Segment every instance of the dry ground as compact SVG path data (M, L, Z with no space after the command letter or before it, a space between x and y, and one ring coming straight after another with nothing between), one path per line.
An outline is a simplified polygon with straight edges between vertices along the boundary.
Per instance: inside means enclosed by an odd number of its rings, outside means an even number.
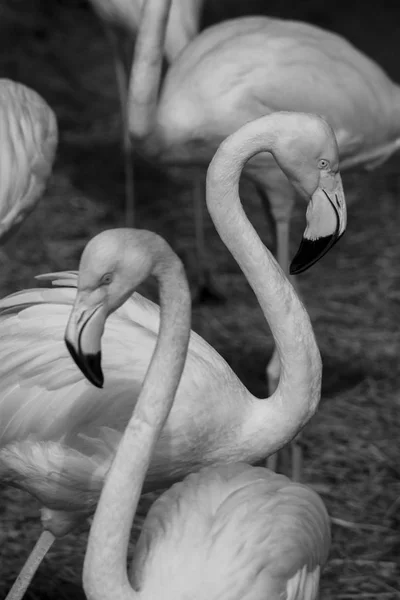
M314 324L324 362L323 394L320 410L304 430L305 480L317 485L334 520L332 549L321 587L321 600L386 599L400 598L398 582L400 546L400 477L398 435L400 426L399 375L400 335L398 321L400 298L399 272L400 256L400 157L396 157L372 175L343 177L347 196L358 200L350 206L348 231L337 247L309 272L299 278L301 289ZM36 273L75 268L84 244L95 232L122 223L123 177L118 138L118 117L113 72L100 26L82 2L8 0L0 10L0 76L12 77L34 87L53 105L59 119L61 140L57 163L46 195L9 250L11 260L2 259L0 267L0 291L2 295L34 284L33 277ZM226 305L196 307L193 326L219 350L254 394L265 395L264 368L272 348L271 338L251 290L209 223L207 235L221 287L229 299ZM146 164L136 163L139 225L164 235L185 260L191 280L195 272L192 213L186 192ZM303 17L338 30L376 57L395 76L399 68L393 57L398 27L394 13L360 14L361 4L336 2L330 13L323 12L316 1L302 3L302 9L270 3L270 14ZM15 490L0 490L0 599L4 596L39 532L37 505L27 495ZM28 593L27 600L66 600L84 597L79 580L87 533L71 535L58 543L43 564ZM271 242L271 234L251 189L244 187L246 209L266 243ZM293 224L293 252L300 237L303 224L299 206ZM245 3L249 12L257 7L255 1ZM232 1L231 14L240 10ZM210 10L206 18L214 18Z

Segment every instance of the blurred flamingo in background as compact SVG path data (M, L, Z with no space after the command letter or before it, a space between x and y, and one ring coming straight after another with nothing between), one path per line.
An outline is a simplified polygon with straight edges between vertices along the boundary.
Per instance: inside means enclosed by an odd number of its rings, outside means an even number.
M125 32L134 40L138 31L143 0L89 0L94 10L102 22L112 50L120 105L125 175L126 226L134 226L134 184L132 148L128 130L127 111L127 95L128 83L123 51L120 43L121 30ZM173 0L167 27L165 43L165 54L169 63L173 62L181 51L198 33L204 0Z
M56 288L25 290L0 301L0 480L28 491L46 507L42 519L45 530L31 560L8 599L19 599L55 535L62 535L93 511L107 471L123 431L130 418L153 353L160 326L159 307L138 294L130 295L141 280L149 262L135 252L137 235L129 229L102 233L90 242L81 259L78 296L76 273L68 272L41 276L43 281L52 281ZM338 166L338 150L332 130L320 117L298 113L275 113L245 125L224 144L208 178L207 205L216 228L252 286L279 349L283 373L272 396L261 400L251 395L220 355L207 343L192 331L185 367L171 414L161 435L144 485L147 491L171 484L204 465L233 461L257 462L289 442L314 414L320 398L321 368L320 357L308 316L285 277L245 216L238 193L239 179L246 161L259 152L270 152L305 200L309 199L308 234L315 235L314 217L327 234L342 235L346 224L345 202ZM68 355L62 339L72 305L74 305L66 334L71 353L88 379L98 388L104 385L99 359L102 332L107 321L101 349L106 376L105 389L97 389L86 380ZM161 305L163 310L164 282L162 278ZM163 277L161 260L158 277ZM125 305L108 317L125 300Z
M176 484L155 501L149 512L136 547L129 582L127 570L127 555L130 532L142 489L155 447L171 409L184 368L190 336L190 292L182 265L170 248L160 237L147 232L130 230L130 246L124 250L135 255L131 257L132 271L123 278L134 290L141 280L153 273L159 280L161 306L159 336L132 415L123 434L103 487L90 531L83 572L83 584L88 600L148 598L182 599L193 598L210 600L279 599L316 600L318 593L320 573L326 561L330 546L330 523L324 504L315 492L268 470L238 463L207 467ZM98 280L108 281L109 290L121 284L99 262L98 249L82 257L75 311L71 314L72 346L75 357L77 318L83 315L81 304L86 306L93 293L99 302ZM287 296L289 305L275 321L278 327L285 312L293 314L297 329L312 339L311 325L301 304L281 270L269 255L268 285ZM216 155L210 167L210 178L218 179L230 160L229 142ZM120 287L119 299L111 304L109 291L105 292L107 312L115 311L125 301L126 291ZM306 355L310 352L300 336L296 352ZM116 231L104 234L97 243L109 247L108 237ZM69 325L66 340L71 348ZM83 359L76 355L78 366ZM81 332L86 325L78 325Z
M392 82L378 65L340 36L305 23L264 17L241 17L214 25L201 32L181 53L168 71L159 94L163 39L170 0L148 0L144 12L131 75L129 110L130 131L138 149L166 165L172 164L200 169L206 167L222 139L250 120L277 110L307 111L323 115L333 128L338 142L342 170L361 166L370 169L383 162L400 147L400 87ZM266 209L275 221L277 258L285 273L289 272L289 249L290 219L296 196L294 187L269 156L261 154L247 164L244 174L254 182ZM318 246L325 250L331 246L326 239L303 242L302 251L291 265L291 273L302 273L310 264L306 256L310 251L315 255ZM276 387L280 371L278 355L275 349L266 371L270 394ZM301 449L293 445L294 479L300 479ZM202 243L200 247L203 255L200 264L203 286L211 281ZM196 194L202 203L201 172L196 185Z
M207 55L212 66L212 73L203 74L202 65L195 60L190 63L190 75L186 68L188 57L198 58L196 50L201 44L198 39L204 39L204 31L183 50L168 71L159 96L163 47L171 0L147 0L143 10L131 73L128 106L129 128L138 150L146 156L156 160L167 167L177 166L183 169L207 167L217 147L225 137L252 118L248 110L242 121L230 104L230 98L236 95L230 87L222 93L227 81L223 60L215 61L215 45L221 41L220 36L207 45ZM313 238L306 235L292 265L295 270L305 270L325 254L337 240L339 236L325 235L323 228L319 231L315 229ZM268 170L271 180L277 178L292 189L284 174L270 156L261 162L255 172ZM216 107L209 102L206 96L200 98L203 86L207 87L216 78L214 89L211 93L211 97L217 96L216 103L222 105L221 123L216 114ZM241 29L241 19L228 22L234 24L224 35L229 38ZM248 169L255 163L251 160ZM246 74L250 66L246 64Z
M58 137L57 122L54 112L38 93L24 85L7 79L0 79L0 129L1 133L0 172L0 244L6 243L34 208L43 193L51 172L56 153Z

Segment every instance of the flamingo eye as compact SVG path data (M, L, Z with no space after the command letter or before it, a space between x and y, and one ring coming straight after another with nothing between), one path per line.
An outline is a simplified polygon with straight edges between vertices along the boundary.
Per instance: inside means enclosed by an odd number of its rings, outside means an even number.
M329 168L330 164L328 160L324 159L320 159L318 162L318 168L322 170L326 170Z
M112 273L105 273L101 278L100 282L100 286L109 285L112 281L113 278Z

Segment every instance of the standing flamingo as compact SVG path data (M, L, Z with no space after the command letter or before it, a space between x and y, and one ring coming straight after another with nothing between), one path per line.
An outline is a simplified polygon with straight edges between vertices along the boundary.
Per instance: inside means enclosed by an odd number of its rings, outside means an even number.
M190 332L190 294L183 268L176 256L158 236L146 234L144 245L139 236L145 233L131 231L131 245L143 245L143 256L138 259L135 251L135 266L126 278L135 290L139 280L152 273L158 278L161 298L160 325L158 339L133 412L122 437L103 487L90 531L83 573L83 582L87 600L123 600L164 598L177 600L191 598L210 600L254 600L291 598L299 600L316 600L318 593L320 572L326 561L330 545L330 527L328 514L319 496L308 487L290 482L286 477L262 468L239 463L207 467L178 483L156 500L149 512L136 548L129 581L127 571L127 553L132 523L155 447L170 412L185 364ZM79 330L85 335L85 316L80 303L87 305L88 295L95 294L99 312L105 309L109 315L125 301L125 295L120 293L118 302L109 302L111 285L121 285L102 266L101 257L110 248L107 237L116 231L103 234L94 250L84 253L80 268L77 300L70 320L75 344L76 324L80 318ZM277 264L270 258L267 284L286 297L286 305L275 325L286 327L285 318L289 318L302 335L296 338L297 354L309 354L308 342L313 336L310 322L299 300ZM230 157L229 141L218 151L210 167L210 179L218 180ZM99 296L99 277L107 287ZM65 340L71 349L69 326ZM104 318L87 315L90 321ZM105 239L105 249L99 248ZM78 354L78 366L82 359Z
M370 168L389 157L400 145L400 88L391 81L379 66L340 36L305 23L264 17L242 17L222 22L203 30L181 53L168 71L159 94L163 39L171 0L147 0L138 37L130 82L129 127L138 150L166 165L175 164L184 167L205 168L223 139L248 121L278 110L306 111L323 115L333 128L338 141L342 169L361 165ZM288 273L289 223L296 194L295 189L268 154L261 154L247 164L244 174L253 181L260 193L264 205L269 207L276 224L277 258L284 271ZM270 394L275 389L279 376L279 360L275 351L267 369ZM301 273L313 263L300 254L291 265L291 273ZM321 253L333 244L321 240Z
M120 43L120 29L125 30L133 39L136 35L139 25L143 0L89 0L94 10L103 24L112 51L119 99L120 103L122 138L124 156L125 174L126 220L127 226L134 226L134 185L132 148L129 135L127 116L127 94L128 84L123 55ZM198 33L202 9L204 0L172 0L171 12L169 17L165 41L165 53L169 63L173 62L181 51Z
M38 93L24 85L7 79L0 79L0 129L1 133L0 172L0 243L5 243L13 234L36 205L43 192L52 168L56 152L58 135L55 113Z
M43 517L45 550L57 534L61 535L93 511L112 457L137 399L160 331L158 307L138 294L131 296L134 271L138 285L144 260L132 253L132 231L120 229L93 239L82 257L78 297L76 273L68 272L42 276L42 280L52 281L56 288L25 290L0 301L0 480L33 493L46 508ZM219 234L245 274L260 303L280 353L283 371L276 390L268 399L259 400L248 391L219 354L199 336L192 332L185 367L173 408L159 440L144 484L147 491L171 484L204 465L230 461L257 462L289 442L314 414L320 398L320 357L305 310L299 318L299 301L243 212L238 193L239 178L246 161L260 152L270 152L304 199L309 201L307 234L315 236L313 220L318 217L318 229L337 237L344 232L346 215L344 196L338 166L338 150L333 132L324 120L314 115L284 112L268 115L244 126L222 145L217 167L210 170L207 198L209 211ZM71 359L62 341L71 305L75 304L66 333L70 349L85 375L99 388L104 384L99 359L101 337L108 314L125 299L126 303L109 317L103 339L103 365L106 375L105 389L96 389L84 378ZM9 599L19 599L39 561L35 559Z
M138 150L166 165L174 164L198 169L201 176L194 177L198 207L202 201L202 173L222 140L248 121L277 110L307 111L323 115L333 128L338 141L342 169L359 167L372 168L387 159L400 145L400 87L392 82L378 65L341 37L306 23L263 17L242 17L222 22L204 30L184 49L168 71L159 94L163 40L170 0L148 0L143 14L130 81L129 118L130 131ZM275 222L277 258L285 273L289 273L289 224L297 191L268 154L261 154L247 164L244 174L253 181L260 194L264 206ZM266 369L269 393L273 393L279 378L279 357L275 349ZM302 250L290 267L290 273L300 273L316 261L308 259L307 244L303 244ZM300 479L301 463L301 448L293 444L292 449L293 474L296 480ZM311 251L313 257L324 254L332 245L332 240L322 239L317 244L313 241ZM211 281L210 271L205 271L204 244L200 244L203 285Z

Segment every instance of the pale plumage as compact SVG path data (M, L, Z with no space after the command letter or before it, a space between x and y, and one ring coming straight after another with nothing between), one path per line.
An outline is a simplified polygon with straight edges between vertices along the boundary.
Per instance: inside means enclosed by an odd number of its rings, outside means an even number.
M209 171L207 200L210 213L220 235L252 285L275 338L279 340L283 374L273 395L263 400L254 397L243 385L220 355L195 333L191 333L188 354L173 409L157 443L146 479L145 490L165 486L204 465L227 461L257 462L290 441L315 412L320 398L320 357L306 313L300 304L295 312L290 309L297 297L280 270L268 279L274 262L241 209L238 186L241 171L248 158L261 151L272 152L301 194L309 199L312 212L325 215L333 230L341 234L346 227L345 204L338 166L337 146L331 128L321 119L310 114L277 113L246 125L221 147L219 164ZM104 476L134 406L158 337L160 309L137 293L108 319L102 344L103 365L106 376L104 389L100 390L89 384L73 363L63 343L63 335L73 303L74 311L70 321L71 348L82 357L81 367L96 385L102 385L94 357L100 348L100 326L106 314L90 304L103 298L94 294L76 295L77 274L66 272L41 278L54 283L55 289L27 290L0 300L0 425L0 476L7 482L22 487L38 497L47 508L73 512L62 514L46 514L45 526L58 535L67 531L76 521L91 512L98 496ZM129 259L124 245L130 230L121 230L114 245L98 256L100 268L112 272L117 264ZM86 327L83 336L78 332L83 322ZM299 353L297 344L301 342L303 351ZM64 469L56 471L61 461Z
M196 138L199 156L203 152L210 160L221 139L248 120L279 110L294 110L315 112L324 116L333 128L338 141L342 166L359 163L368 167L378 159L384 160L400 145L400 90L377 64L340 36L305 23L262 17L246 17L223 22L213 26L202 32L185 50L168 72L159 102L158 124L166 139L186 144ZM251 174L258 183L265 184L260 170Z
M50 449L55 449L54 441L61 442L77 451L82 450L100 464L111 457L130 416L156 343L159 325L159 307L136 292L108 321L103 340L103 364L107 379L103 390L98 390L85 379L71 360L63 341L64 332L76 294L77 273L68 272L42 277L41 281L52 280L54 285L69 285L58 289L31 289L9 296L0 302L1 318L1 379L4 386L0 401L0 443L8 449L0 450L0 464L4 464L4 452L8 461L27 437L39 441L36 452L43 448L43 461L30 461L30 468L36 468L38 478L21 479L21 485L36 496L35 485L45 486L40 480L40 471L44 478L48 469L40 470L47 457L52 461ZM205 461L207 453L211 454L228 443L227 433L213 443L210 438L209 423L211 406L215 423L228 420L232 438L240 423L238 411L243 409L234 398L244 393L245 389L219 354L199 336L192 331L189 353L176 404L176 420L171 430L167 427L148 477L155 487L174 481ZM89 487L82 486L80 510L92 507L102 484L84 477ZM65 495L51 491L51 508L69 510L71 506ZM64 468L62 475L72 481L81 477L80 472L70 473ZM175 446L172 457L165 461L165 446ZM39 499L49 506L43 493Z
M0 129L1 133L0 148L0 242L4 243L35 207L44 190L54 162L58 138L56 117L53 111L38 93L22 84L6 79L0 79Z
M258 600L263 599L309 600L317 598L321 570L327 559L330 543L330 525L326 509L317 494L305 486L290 482L287 478L260 467L256 468L240 463L208 468L189 476L181 483L176 484L155 501L148 514L136 549L131 571L132 586L140 591L139 598L186 598Z

